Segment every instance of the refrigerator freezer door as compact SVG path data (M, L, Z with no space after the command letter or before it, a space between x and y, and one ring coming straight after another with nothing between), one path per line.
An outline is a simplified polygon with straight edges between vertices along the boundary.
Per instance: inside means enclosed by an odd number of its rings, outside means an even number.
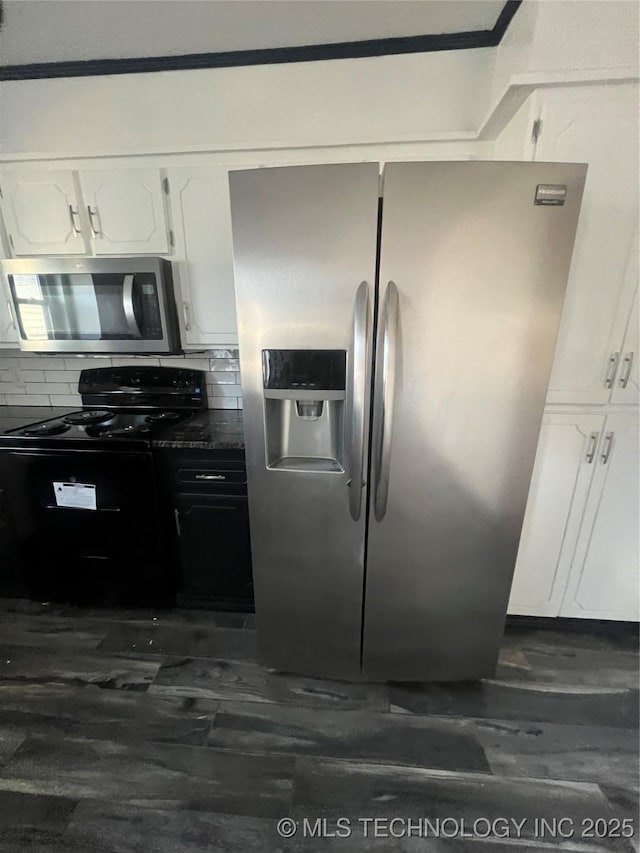
M494 673L527 496L587 167L578 165L463 162L391 164L385 168L379 300L383 311L394 303L394 281L398 293L397 319L379 323L373 418L372 510L369 523L362 676L378 680L442 680L473 679ZM562 203L535 203L539 185L561 188ZM391 434L391 446L377 446Z
M379 174L377 163L264 169L231 173L230 182L250 516L259 651L263 663L276 668L328 677L357 678L360 670L364 544L366 519L361 459L365 456L368 427L372 316L376 259ZM314 390L301 387L305 377L295 376L300 390L263 388L263 350L346 350L346 389ZM323 442L329 434L333 462L313 457L313 441ZM359 501L350 494L353 488L360 489Z

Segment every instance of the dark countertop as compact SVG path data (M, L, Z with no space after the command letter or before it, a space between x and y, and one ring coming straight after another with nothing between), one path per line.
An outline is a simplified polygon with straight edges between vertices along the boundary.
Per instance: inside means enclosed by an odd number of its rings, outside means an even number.
M243 412L235 410L206 410L173 427L169 427L163 431L162 439L153 440L154 447L238 450L244 450ZM69 407L23 406L0 406L0 433L19 428L28 424L59 417L81 408L81 406Z
M243 412L236 410L208 410L195 415L188 420L164 431L161 439L153 440L153 447L172 448L187 448L221 450L244 450Z
M79 410L81 406L76 406L59 407L43 406L0 406L0 433L4 432L34 423L62 416L71 412Z

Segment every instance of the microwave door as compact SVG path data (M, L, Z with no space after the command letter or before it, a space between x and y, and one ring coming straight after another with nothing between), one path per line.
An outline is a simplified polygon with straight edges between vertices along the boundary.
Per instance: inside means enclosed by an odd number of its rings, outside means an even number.
M64 259L29 261L6 260L0 263L7 280L20 333L20 347L25 350L41 352L133 353L172 352L179 348L170 265L162 259L125 258L104 260L82 260Z

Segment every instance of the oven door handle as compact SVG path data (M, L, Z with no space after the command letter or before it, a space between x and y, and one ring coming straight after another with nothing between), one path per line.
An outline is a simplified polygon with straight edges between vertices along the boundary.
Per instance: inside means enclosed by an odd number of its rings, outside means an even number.
M121 512L121 507L98 507L96 512L101 513L117 513ZM75 509L75 507L66 507L57 505L44 504L44 509L49 510L58 510Z
M134 294L134 274L128 274L124 276L123 289L123 307L128 329L134 338L141 338L142 336L135 314L133 294Z

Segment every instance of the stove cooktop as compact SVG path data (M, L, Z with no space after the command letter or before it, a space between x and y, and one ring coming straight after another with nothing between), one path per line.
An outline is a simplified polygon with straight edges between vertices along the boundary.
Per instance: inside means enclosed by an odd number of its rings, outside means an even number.
M163 428L189 419L192 413L188 412L163 411L149 412L124 412L89 409L83 409L61 417L31 424L9 431L2 436L3 439L53 439L60 442L105 440L114 442L120 439L131 439L148 443L154 435Z

